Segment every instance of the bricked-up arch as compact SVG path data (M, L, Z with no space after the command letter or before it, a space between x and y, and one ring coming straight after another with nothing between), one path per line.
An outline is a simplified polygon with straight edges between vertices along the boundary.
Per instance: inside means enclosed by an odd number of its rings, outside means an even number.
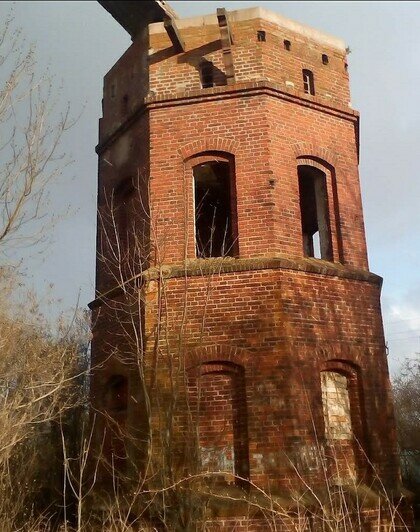
M202 471L212 473L222 472L229 473L225 480L232 481L234 475L241 478L234 479L236 484L243 484L245 479L249 478L249 461L247 415L246 392L244 372L243 366L227 361L216 360L206 362L189 369L189 396L191 411L198 429L198 444Z
M324 427L324 433L326 444L327 466L332 478L342 481L360 479L365 476L368 471L368 457L369 451L366 439L366 433L363 421L364 417L364 411L362 387L359 367L351 363L340 360L331 360L324 364L320 374Z
M187 162L187 169L191 170L193 186L195 251L197 257L202 258L228 256L238 256L238 240L236 194L235 164L233 155L219 152L207 152L194 155Z
M308 147L318 154L330 155L332 160L335 160L334 154L325 149L318 149L313 145L295 146L295 152L301 154L297 156L297 161L302 221L302 235L304 255L309 256L314 256L313 243L313 235L319 231L319 257L330 261L343 262L343 246L336 174L334 166L316 155L303 155ZM302 183L307 185L302 187Z

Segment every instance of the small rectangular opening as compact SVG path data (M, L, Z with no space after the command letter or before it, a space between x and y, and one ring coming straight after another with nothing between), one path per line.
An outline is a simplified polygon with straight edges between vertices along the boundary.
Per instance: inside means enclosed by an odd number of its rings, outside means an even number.
M258 30L260 31L257 31L257 38L258 42L265 42L266 40L266 32L262 30Z
M328 204L326 184L326 176L322 171L310 166L304 165L299 167L298 173L299 179L299 186L302 232L304 255L308 257L318 258L326 260L332 260L332 250L328 209Z
M284 40L284 48L288 51L292 50L291 49L291 44L290 40L286 40L288 39Z
M302 72L303 76L303 80L304 92L311 95L315 95L314 77L312 71L303 68Z

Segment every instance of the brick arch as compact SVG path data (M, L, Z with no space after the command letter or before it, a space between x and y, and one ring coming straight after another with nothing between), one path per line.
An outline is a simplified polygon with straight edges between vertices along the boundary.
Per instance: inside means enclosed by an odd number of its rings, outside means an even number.
M186 367L191 370L205 364L210 363L230 364L236 366L241 366L245 367L249 357L249 353L244 349L234 346L229 346L216 344L213 345L196 348L190 350L186 358Z
M190 142L182 146L178 151L184 160L196 154L208 151L219 151L234 154L237 150L237 142L231 139L220 137L204 137Z
M360 372L360 366L356 363L354 361L341 358L332 358L334 359L329 359L325 361L321 364L320 371L334 371L345 374L350 375L354 374L358 375Z
M311 162L301 162L298 164L308 164L314 166L322 170L326 166L316 166L316 161L313 159L318 159L321 161L325 162L327 166L332 165L330 166L336 167L338 160L338 154L334 151L311 142L303 142L299 143L296 143L293 147L294 152L297 159L302 160L309 161Z
M320 170L325 174L330 173L335 167L323 159L317 157L311 156L298 156L297 159L297 166L311 166Z

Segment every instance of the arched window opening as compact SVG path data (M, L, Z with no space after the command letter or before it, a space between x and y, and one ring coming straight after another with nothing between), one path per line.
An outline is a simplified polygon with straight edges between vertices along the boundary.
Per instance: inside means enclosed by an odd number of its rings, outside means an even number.
M302 231L304 255L308 257L320 258L326 260L332 260L332 249L327 191L326 184L326 177L325 173L318 169L308 165L302 165L298 167L299 189Z
M236 205L233 178L233 165L224 161L210 161L193 166L195 211L195 222L196 256L200 258L232 256L237 254Z
M329 61L329 58L327 54L322 54L322 62L324 65L328 65Z
M189 391L190 399L190 404L195 412L198 431L198 439L200 466L203 472L227 474L226 481L238 484L243 484L243 479L249 477L249 467L247 417L245 382L242 367L233 364L221 362L209 362L200 367L198 378L190 383ZM215 477L211 474L210 479Z
M314 77L313 72L307 69L303 69L302 74L303 74L303 78L304 92L311 95L315 95Z
M203 61L200 65L200 69L201 87L204 88L209 88L214 86L215 85L214 78L214 66L212 62L208 61Z
M355 441L352 423L351 401L349 391L349 379L345 374L334 371L323 371L321 374L321 380L322 400L325 430L325 437L327 444L327 466L329 469L329 476L336 483L340 483L356 477L356 471Z

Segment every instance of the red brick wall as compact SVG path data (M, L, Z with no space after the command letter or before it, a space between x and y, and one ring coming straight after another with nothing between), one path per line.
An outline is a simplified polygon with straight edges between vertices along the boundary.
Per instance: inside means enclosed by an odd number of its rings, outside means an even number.
M162 352L175 352L181 325L185 348L186 366L219 361L238 364L245 370L250 467L252 481L265 483L269 481L278 487L287 485L287 480L295 476L286 455L295 460L304 475L319 475L319 455L316 451L316 438L324 440L324 430L320 373L324 368L347 368L348 373L360 372L359 390L353 404L354 430L362 449L356 446L361 478L368 470L365 454L384 481L393 484L397 474L395 438L379 302L379 286L375 283L283 270L266 270L214 275L211 281L199 275L188 279L187 287L183 278L167 280L164 313L167 327L163 333ZM157 322L153 318L146 324L146 334L151 334ZM155 316L154 306L158 303L149 298L148 315ZM389 435L385 442L379 435L384 433ZM214 411L217 416L218 404L214 402ZM189 302L185 308L185 293ZM211 346L218 346L217 353Z

